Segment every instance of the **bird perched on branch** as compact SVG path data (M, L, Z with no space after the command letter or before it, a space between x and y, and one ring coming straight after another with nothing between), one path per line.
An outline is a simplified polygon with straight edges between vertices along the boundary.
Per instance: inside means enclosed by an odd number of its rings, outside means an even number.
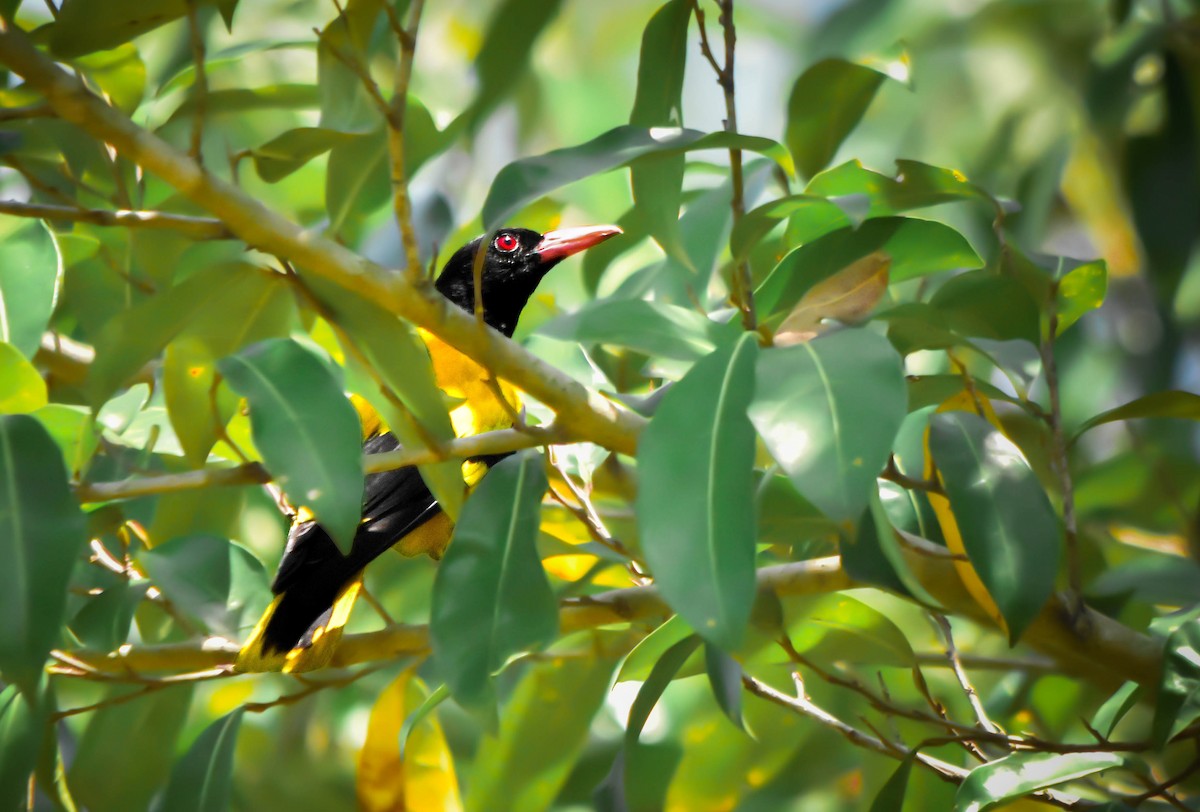
M437 559L448 543L453 526L413 466L366 476L361 522L349 555L343 555L326 531L302 508L294 518L272 589L276 596L237 657L239 671L302 671L320 667L328 663L361 587L362 570L391 546L407 556L428 553ZM616 226L593 226L538 233L532 230L505 228L463 246L450 257L436 281L436 289L452 303L469 312L475 311L476 260L483 249L479 273L484 322L511 338L523 308L546 273L564 259L620 233ZM420 331L430 353L438 387L462 403L450 413L455 434L460 437L510 427L520 408L519 393L508 383L489 384L487 370L433 335ZM364 453L395 450L400 444L390 432L382 432L377 415L364 416ZM465 486L473 486L502 455L469 459L462 466Z

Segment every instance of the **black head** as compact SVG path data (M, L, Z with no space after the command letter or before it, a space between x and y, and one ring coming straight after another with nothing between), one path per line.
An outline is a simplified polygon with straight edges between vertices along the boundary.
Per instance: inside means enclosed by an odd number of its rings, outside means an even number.
M622 232L618 227L606 225L557 230L542 234L528 229L505 228L492 233L482 261L481 274L484 319L490 326L511 337L523 308L545 274L563 259ZM474 311L474 263L485 237L481 237L467 244L454 253L446 263L435 284L440 293L459 307L470 312Z

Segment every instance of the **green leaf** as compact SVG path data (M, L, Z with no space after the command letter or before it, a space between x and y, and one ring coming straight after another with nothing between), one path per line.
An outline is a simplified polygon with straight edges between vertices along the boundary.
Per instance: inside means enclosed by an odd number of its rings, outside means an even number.
M51 50L58 57L68 59L101 50L114 48L138 36L183 16L187 13L187 0L105 0L103 14L97 14L97 7L88 0L67 0L61 6L53 24L49 26L48 39Z
M116 48L89 54L73 61L74 66L81 69L88 78L116 107L127 115L134 113L143 100L146 81L146 68L136 47L130 43L124 43Z
M219 361L218 369L234 390L248 399L254 443L268 468L293 505L308 507L344 553L348 554L361 516L364 478L361 455L361 429L358 416L327 366L312 353L291 339L269 339Z
M534 665L522 678L505 710L497 736L484 736L474 760L475 767L465 805L466 809L488 812L497 808L497 799L505 799L501 805L514 810L540 812L551 807L585 746L593 717L603 702L616 661L614 656L599 655L554 658Z
M1118 753L1094 752L1059 754L1030 752L1015 754L980 765L971 771L960 786L955 799L955 808L964 812L981 812L1003 802L1013 800L1039 790L1125 764L1125 756Z
M686 65L689 21L692 13L690 0L671 0L657 10L643 32L639 61L637 88L629 123L637 127L682 126L682 90ZM684 155L650 157L631 163L631 185L638 215L651 235L673 257L682 254L678 220L685 163Z
M785 140L801 174L811 177L827 165L844 139L859 122L887 75L867 67L836 58L827 58L811 66L797 79L790 94L787 112L788 120Z
M231 114L272 110L307 110L317 107L319 103L318 89L314 84L276 84L252 88L236 88L210 91L205 100L204 109L208 115ZM195 112L195 97L189 97L176 110L168 120L167 126L186 119Z
M625 728L624 742L626 749L636 743L653 709L670 683L683 665L703 641L698 635L692 634L679 641L666 650L654 666L639 690L631 706Z
M37 692L23 693L16 685L9 685L0 690L0 808L16 810L25 809L28 796L30 775L35 767L39 751L47 729L47 724L45 703Z
M879 252L890 258L889 280L892 284L934 273L961 268L978 268L984 263L960 233L940 223L912 218L887 217L867 221L858 228L842 228L803 245L784 256L755 293L755 299L761 313L771 316L790 310L811 287L872 253Z
M700 361L666 393L640 439L637 456L640 482L636 505L643 550L664 599L708 642L728 650L737 648L743 636L755 595L755 516L753 498L754 431L746 414L754 388L754 364L758 349L754 334L746 334L734 346L718 349Z
M1036 346L1040 343L1039 311L1036 303L1023 285L1014 278L997 274L986 268L954 276L938 289L929 303L944 314L946 325L959 335L1000 341L1022 339Z
M145 583L134 585L125 579L121 579L98 595L89 596L83 606L70 622L70 630L85 646L110 652L127 641L133 617L139 603L145 597L146 587Z
M226 539L206 534L195 534L171 539L139 554L137 563L150 579L179 610L202 623L211 632L233 640L242 637L265 609L269 591L268 577L262 563L248 550Z
M237 399L226 389L218 389L215 415L211 391L216 375L216 361L246 346L267 338L285 336L296 321L296 308L293 294L280 275L267 273L244 264L240 272L229 280L225 295L219 300L211 300L196 310L184 328L166 347L162 376L165 399L172 426L188 461L197 468L204 463L217 439L217 428L228 423L237 405Z
M523 85L522 80L528 68L534 45L543 31L557 16L562 0L504 0L492 14L474 65L479 87L471 104L448 129L457 132L462 128L473 134L488 114ZM522 21L518 26L512 21Z
M19 683L26 692L36 684L48 652L58 642L66 604L68 581L77 556L82 552L87 536L86 521L68 486L62 456L48 433L35 418L24 415L0 415L0 558L6 565L0 568L0 616L6 619L0 626L0 669L6 681Z
M69 480L80 480L99 444L99 435L93 416L86 408L59 404L49 404L37 410L33 413L59 447L67 466Z
M1116 727L1124 717L1142 698L1143 691L1138 683L1130 681L1124 683L1114 694L1107 699L1094 715L1090 726L1105 737L1111 737Z
M905 381L900 357L884 338L863 329L845 329L793 347L771 349L760 354L756 389L750 417L770 452L791 479L799 492L836 522L855 521L864 510L906 412Z
M722 336L732 331L692 309L639 299L605 299L594 301L575 311L556 318L540 326L537 333L560 340L591 344L604 344L624 347L657 358L665 358L682 361L694 361L712 352L715 347L723 343Z
M384 395L374 377L359 369L356 361L347 360L348 376L357 391L378 409L392 431L405 448L422 447L426 436L441 442L451 439L454 433L441 390L437 386L428 349L412 326L375 304L334 285L315 280L309 285L330 309L337 323L370 364L371 370L403 404L403 410L394 407L391 397ZM464 487L460 460L451 460L419 466L421 476L445 512L453 519L457 518L463 501ZM424 429L424 436L412 424L413 418ZM347 351L347 359L354 356Z
M704 649L705 655L705 666L708 679L714 698L724 714L738 729L744 730L744 722L742 716L742 683L743 669L737 661L720 649L707 644Z
M267 183L276 183L303 166L309 161L339 145L356 141L362 138L361 134L345 132L321 127L298 127L286 131L250 152L259 177Z
M653 154L668 154L694 150L739 148L764 154L772 158L790 173L792 169L790 158L782 146L767 138L722 132L706 134L695 130L675 128L649 129L622 125L607 132L586 143L519 160L505 166L496 176L483 207L483 220L487 230L504 225L508 218L533 201L559 187L580 179L624 166L636 159Z
M54 307L63 270L62 262L55 242L46 226L39 221L0 215L0 237L4 245L4 261L0 266L0 340L13 345L27 358L32 358L39 346L42 335L48 324Z
M433 588L430 634L435 661L453 696L463 706L493 717L494 700L489 676L503 666L511 655L547 645L558 632L557 605L535 548L540 520L540 502L548 486L541 455L532 450L513 455L491 468L465 505L444 558L437 571Z
M616 678L616 682L633 681L644 681L667 650L683 639L693 635L691 629L680 616L674 615L645 637L631 651L624 660Z
M352 142L334 145L330 151L326 167L325 188L325 203L331 233L339 233L348 226L354 226L391 200L391 177L386 128L377 127ZM405 117L405 172L410 179L424 163L453 143L449 133L438 130L429 111L415 97L409 96Z
M1098 260L1080 265L1067 273L1058 283L1056 300L1058 311L1057 334L1060 335L1086 313L1101 306L1104 302L1107 291L1107 267L1104 261Z
M888 512L885 508L881 495L890 502L908 498L909 493L889 482L879 481L879 487L869 494L869 502L853 536L843 539L839 547L846 573L857 581L876 585L903 595L910 595L929 605L938 605L909 570Z
M832 594L819 596L785 599L784 604L787 621L788 635L797 651L811 654L819 659L877 666L911 667L917 659L903 631L883 613L847 594Z
M37 370L16 347L8 343L0 343L0 413L26 413L36 411L47 405L48 397L46 383Z
M173 812L222 812L229 808L232 795L232 779L234 752L244 708L238 708L213 722L204 730L173 768L159 808Z
M1200 394L1179 390L1172 390L1152 393L1115 408L1094 416L1086 421L1077 429L1072 438L1073 443L1085 432L1099 425L1117 421L1146 418L1170 418L1200 420Z
M1200 610L1195 608L1172 618L1182 621L1166 638L1162 674L1152 725L1152 738L1157 747L1161 747L1200 718L1200 664L1197 660L1197 653L1200 649Z
M111 703L91 713L67 775L72 794L81 807L93 812L125 812L149 808L151 798L169 775L175 755L175 744L184 726L192 695L192 686L171 686L125 702L122 698L142 689L135 685L116 685L105 692L100 701ZM129 753L138 753L138 759L130 759Z
M915 756L912 754L904 758L873 800L869 812L896 812L902 809Z
M897 160L898 175L894 178L866 169L857 161L851 161L821 173L812 180L803 194L787 196L764 204L748 212L734 229L729 243L736 257L746 256L754 245L783 219L789 220L788 233L800 243L806 243L839 228L856 227L867 220L946 203L976 200L988 202L994 208L999 206L987 193L971 183L958 171L907 160Z
M1015 643L1052 593L1061 557L1062 529L1046 494L1019 448L979 415L958 411L932 415L930 427L929 447L960 530L968 557L1007 623L1010 643Z
M95 342L97 353L89 372L88 391L92 405L97 406L105 401L144 365L156 356L203 311L218 311L237 301L229 294L241 290L240 278L248 274L260 274L264 272L245 263L219 263L200 270L178 284L119 313L106 323Z

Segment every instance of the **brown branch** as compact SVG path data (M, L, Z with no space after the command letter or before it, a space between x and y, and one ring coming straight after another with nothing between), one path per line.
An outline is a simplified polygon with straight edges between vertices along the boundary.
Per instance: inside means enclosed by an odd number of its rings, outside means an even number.
M25 79L27 87L41 91L60 117L112 146L125 157L152 172L222 221L241 239L259 250L285 257L305 273L312 273L370 300L435 335L556 411L570 439L587 439L612 450L632 455L645 419L609 401L492 330L480 330L471 318L424 285L415 285L404 275L392 273L317 233L307 231L225 181L204 171L193 161L98 98L77 79L39 52L23 32L0 20L0 63Z
M89 209L6 200L0 200L0 214L42 219L54 222L81 222L101 226L171 230L180 232L193 239L202 240L232 239L233 235L225 225L216 219L150 211Z
M724 65L718 62L713 52L707 35L705 16L698 0L693 0L693 10L700 32L702 53L716 74L717 81L723 91L726 111L724 127L727 132L736 134L738 130L735 87L735 65L736 29L733 18L735 0L716 0L720 10L719 22L722 27L724 39ZM757 328L752 277L748 261L744 258L736 261L731 286L734 302L741 312L744 329L754 332ZM729 148L732 194L731 203L733 227L737 227L745 213L743 159L741 148Z
M946 658L950 665L961 688L965 694L979 724L986 731L998 734L1003 734L1002 730L990 720L976 690L969 680L965 671L956 646L954 642L951 624L946 616L938 613L932 614L935 625L939 628L946 644Z

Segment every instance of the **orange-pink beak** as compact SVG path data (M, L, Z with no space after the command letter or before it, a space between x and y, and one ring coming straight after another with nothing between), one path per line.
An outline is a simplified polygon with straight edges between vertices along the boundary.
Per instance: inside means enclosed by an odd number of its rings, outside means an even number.
M544 262L559 260L573 255L622 233L622 229L614 225L599 225L562 229L546 232L534 250Z

